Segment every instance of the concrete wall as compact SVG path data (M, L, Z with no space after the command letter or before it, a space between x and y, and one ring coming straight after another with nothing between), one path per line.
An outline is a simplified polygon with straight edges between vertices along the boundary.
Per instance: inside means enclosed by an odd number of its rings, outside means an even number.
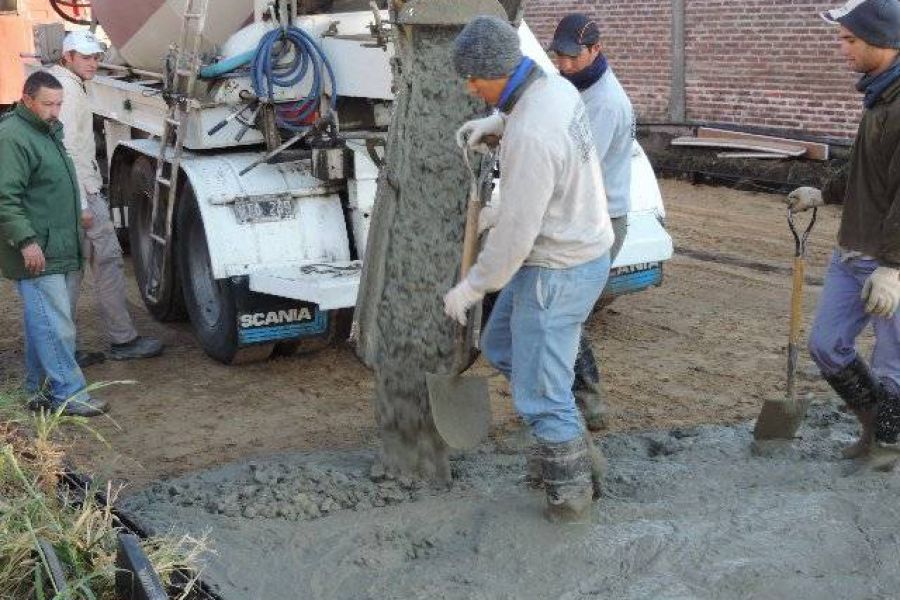
M684 119L691 123L727 124L788 134L852 139L861 111L861 97L853 87L858 76L849 72L838 51L836 29L820 19L817 12L841 4L837 0L830 2L803 0L597 0L530 0L524 17L543 43L548 44L558 19L570 12L585 12L598 19L606 54L635 105L640 123L681 122L671 103L679 99L677 83L673 94L673 11L684 5Z

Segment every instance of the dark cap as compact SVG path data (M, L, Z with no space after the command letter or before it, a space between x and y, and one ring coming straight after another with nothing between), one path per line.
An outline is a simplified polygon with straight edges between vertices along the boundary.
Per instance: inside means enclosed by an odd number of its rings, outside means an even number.
M596 22L584 14L576 13L565 16L559 23L555 31L549 50L558 54L569 56L578 56L584 47L596 44L600 41L600 33Z
M843 6L820 13L823 19L830 23L842 25L852 32L855 36L871 45L884 48L900 48L900 0L848 0Z

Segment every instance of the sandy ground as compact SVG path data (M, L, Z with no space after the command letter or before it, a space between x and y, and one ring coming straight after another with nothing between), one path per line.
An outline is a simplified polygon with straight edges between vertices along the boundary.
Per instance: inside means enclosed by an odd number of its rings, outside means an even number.
M699 252L724 254L726 264L679 255L667 264L663 287L619 300L593 318L587 330L600 359L612 412L610 431L687 426L704 423L733 423L755 416L763 399L783 396L790 277L786 271L774 272L728 264L728 257L784 268L788 268L794 250L779 197L667 180L660 182L668 211L668 224L677 246L694 257ZM98 392L112 403L110 418L93 421L108 446L79 433L74 440L73 456L82 469L129 482L135 490L154 480L221 465L243 457L264 456L283 451L372 447L376 440L372 408L373 386L369 371L359 363L349 347L336 347L311 355L290 357L247 366L225 367L207 358L193 342L189 324L155 324L142 309L136 288L131 287L131 298L140 331L161 337L169 345L163 357L137 362L103 364L85 370L90 382L134 380L134 385L117 385ZM14 377L20 370L22 344L18 298L9 282L0 283L0 366ZM811 237L809 277L821 278L838 223L838 209L826 207ZM490 375L497 435L517 425L506 383L480 361L475 372ZM88 347L101 348L106 344L89 293L79 309L79 327ZM805 355L801 364L801 392L824 393ZM808 285L806 297L807 323L820 288Z

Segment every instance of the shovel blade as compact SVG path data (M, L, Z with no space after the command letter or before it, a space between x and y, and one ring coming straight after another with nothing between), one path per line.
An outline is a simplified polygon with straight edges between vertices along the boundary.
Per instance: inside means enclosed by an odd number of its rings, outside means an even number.
M463 377L456 375L447 375L426 373L426 380L432 417L438 434L450 447L463 450L473 448L486 438L491 424L491 411L487 380L482 377Z
M769 400L765 401L756 423L753 437L757 440L788 440L793 438L805 418L807 407L807 402L800 400L788 398L777 400Z

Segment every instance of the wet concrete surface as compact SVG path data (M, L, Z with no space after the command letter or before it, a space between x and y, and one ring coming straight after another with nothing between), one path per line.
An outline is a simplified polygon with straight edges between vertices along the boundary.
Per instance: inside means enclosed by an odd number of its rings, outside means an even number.
M373 480L371 473L376 451L298 453L239 463L156 484L125 500L123 506L151 530L207 533L214 549L203 577L228 600L291 598L729 598L895 598L900 587L900 476L872 470L864 463L841 460L840 448L854 439L856 424L832 400L814 405L796 441L754 448L751 423L608 435L600 440L611 463L604 497L595 505L591 525L554 526L541 518L543 496L523 484L524 462L515 435L452 461L453 487L424 487L411 481Z

